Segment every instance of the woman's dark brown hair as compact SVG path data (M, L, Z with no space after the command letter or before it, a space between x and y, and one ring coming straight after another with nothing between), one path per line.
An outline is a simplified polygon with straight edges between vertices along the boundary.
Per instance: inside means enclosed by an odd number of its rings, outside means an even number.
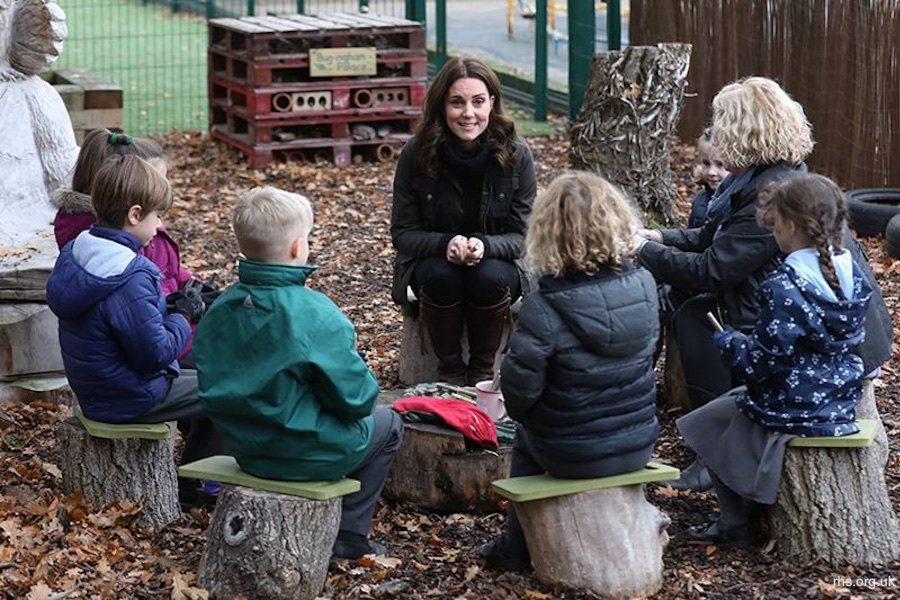
M82 143L73 174L72 185L73 191L90 195L94 177L105 160L113 156L124 156L133 155L146 160L159 159L164 159L164 154L162 148L157 142L144 138L134 138L102 128L92 130L87 133Z
M761 224L768 226L773 225L776 212L783 219L793 222L810 240L817 250L820 267L826 281L840 299L843 295L831 257L832 253L840 253L842 249L842 239L847 213L846 200L840 188L828 178L817 174L802 174L770 185L760 194L757 218Z
M440 145L453 137L446 124L445 104L450 88L455 81L466 78L478 79L484 83L490 96L495 99L487 128L481 137L481 143L489 144L493 158L504 170L511 167L515 150L514 145L516 136L514 123L503 111L501 89L498 76L486 65L478 59L457 57L449 60L438 73L427 91L424 103L424 114L413 135L420 169L429 177L435 177L438 172L438 162L437 151Z

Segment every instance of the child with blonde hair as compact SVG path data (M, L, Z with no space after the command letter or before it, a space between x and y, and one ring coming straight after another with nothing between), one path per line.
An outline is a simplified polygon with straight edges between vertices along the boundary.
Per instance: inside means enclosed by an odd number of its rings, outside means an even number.
M511 477L544 473L561 478L589 478L609 476L642 468L650 458L658 434L653 356L659 329L656 285L651 274L629 260L639 222L635 209L619 189L601 177L581 171L558 176L536 200L525 242L525 257L540 276L539 289L526 298L501 369L502 390L509 415L521 424L513 445ZM530 556L514 508L509 509L506 533L480 550L490 566L505 570L529 570Z
M84 414L93 420L115 423L155 423L178 420L179 428L186 436L182 460L188 462L223 452L222 442L202 412L197 396L196 372L180 368L177 357L183 351L191 335L190 325L197 322L206 308L199 296L182 297L169 315L160 283L159 268L138 252L152 242L160 224L160 217L171 207L172 193L168 181L148 162L134 155L111 157L97 170L92 185L92 197L97 223L65 245L47 282L47 303L59 319L59 337L66 375ZM179 481L180 498L184 508L203 502L191 481Z
M725 546L748 545L759 540L758 505L774 503L777 498L786 443L794 436L838 436L856 433L855 409L861 397L861 381L866 370L857 350L864 337L866 314L873 290L850 251L841 247L847 207L841 190L824 176L803 174L771 185L760 194L759 223L773 228L775 239L786 260L758 289L759 314L751 332L741 333L729 328L713 336L725 362L746 386L737 388L678 420L676 425L702 464L709 468L721 511L716 523L693 528L688 534L691 539Z
M243 256L239 263L239 281L223 293L206 314L198 330L195 346L202 404L230 443L232 452L242 470L258 477L302 481L338 479L347 476L361 481L361 491L343 498L341 523L332 554L338 558L356 558L369 553L384 554L387 549L368 540L371 517L402 435L402 423L398 415L387 407L375 407L379 386L357 350L353 325L327 296L304 285L316 268L307 264L313 213L307 198L269 186L251 190L238 201L232 223Z

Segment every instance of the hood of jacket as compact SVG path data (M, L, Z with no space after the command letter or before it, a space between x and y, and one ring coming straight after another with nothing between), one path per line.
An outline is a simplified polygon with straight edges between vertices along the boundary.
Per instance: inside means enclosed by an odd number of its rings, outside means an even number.
M814 329L807 339L808 344L814 351L824 354L837 354L845 350L849 346L857 346L862 342L865 330L862 326L873 291L860 268L854 263L853 268L853 299L835 299L826 294L821 288L802 276L791 265L785 264L781 268L792 281L809 307L806 312L810 318L810 326Z
M539 281L540 293L585 348L596 354L613 357L633 356L655 342L659 324L647 322L645 317L647 297L657 297L652 277L645 271L626 263L620 271L605 269L593 275L577 274L562 278L544 277ZM600 280L607 280L604 285L595 285Z
M89 231L83 232L63 248L47 283L47 302L53 312L59 317L65 319L76 319L83 315L126 282L133 273L143 269L159 278L158 269L147 259L137 254L140 243L134 236L123 231L94 225Z
M94 214L91 198L89 195L75 191L67 187L56 189L56 191L51 195L51 202L53 206L67 213L78 213L85 212Z

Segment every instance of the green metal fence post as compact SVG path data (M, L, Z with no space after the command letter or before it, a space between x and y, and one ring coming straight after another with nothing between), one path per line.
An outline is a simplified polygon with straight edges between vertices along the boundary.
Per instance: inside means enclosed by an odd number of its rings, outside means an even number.
M575 120L582 104L584 92L590 72L591 61L594 53L595 35L595 6L593 1L577 0L568 0L569 36L569 116L571 121Z
M621 4L620 0L607 0L606 4L607 10L607 48L611 51L621 49Z
M216 18L215 9L215 5L214 0L205 0L205 12L207 20Z
M546 121L547 115L548 62L547 46L548 26L548 17L547 13L548 5L548 0L537 0L536 4L535 35L535 73L534 96L534 121Z
M425 25L426 19L426 4L425 0L406 0L406 18L410 20L415 20Z
M359 0L358 4L360 12L364 12L362 13L368 12L369 8L369 0Z
M447 62L447 42L446 19L446 0L436 0L435 11L435 22L436 50L435 54L436 66L439 69Z
M305 0L297 0L296 3L296 12L299 14L304 14L305 12Z
M255 0L247 0L247 11L248 15L252 16L255 15Z

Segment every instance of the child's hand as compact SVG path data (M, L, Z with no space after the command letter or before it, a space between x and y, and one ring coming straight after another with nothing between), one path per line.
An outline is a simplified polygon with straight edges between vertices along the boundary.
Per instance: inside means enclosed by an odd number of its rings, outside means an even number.
M719 349L724 349L730 339L734 335L734 330L728 326L724 331L714 333L713 338L715 346Z
M167 297L167 306L171 306L170 311L181 314L186 317L191 324L197 324L202 317L206 310L206 305L203 300L201 294L201 286L188 284L181 290L172 294Z

